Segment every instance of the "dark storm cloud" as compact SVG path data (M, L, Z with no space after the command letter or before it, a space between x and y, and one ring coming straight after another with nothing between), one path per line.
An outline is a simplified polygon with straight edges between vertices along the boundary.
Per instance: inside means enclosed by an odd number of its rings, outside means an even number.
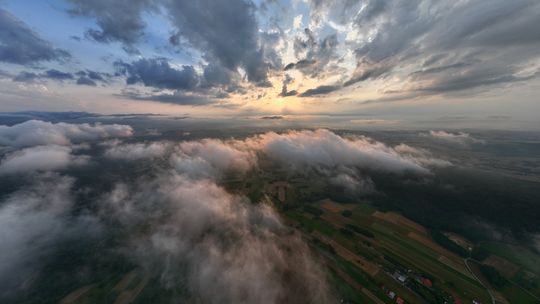
M152 59L141 59L130 64L121 62L116 62L115 65L119 72L127 76L126 84L132 84L141 83L147 86L162 89L168 89L191 90L197 87L199 81L199 77L195 70L192 66L185 65L180 69L173 68L167 59L161 58L154 58Z
M42 61L62 61L67 59L71 56L67 51L55 48L48 42L43 39L23 22L5 10L0 9L0 61L17 64L27 65Z
M317 95L321 95L330 93L340 89L342 87L335 85L323 85L312 89L309 89L299 95L301 97L309 97Z
M142 16L143 12L156 10L153 0L121 0L112 2L107 0L88 1L82 0L68 0L74 5L68 12L74 16L89 16L95 18L99 29L90 29L86 31L86 36L102 43L119 42L124 44L126 52L131 53L137 53L137 51L133 46L142 36L146 25Z
M230 70L235 70L240 67L244 69L250 82L267 84L267 65L264 61L263 55L258 44L258 26L254 13L255 7L253 3L242 0L218 1L204 0L200 1L164 1L171 20L177 28L178 34L185 38L195 47L201 51L209 62L216 61Z

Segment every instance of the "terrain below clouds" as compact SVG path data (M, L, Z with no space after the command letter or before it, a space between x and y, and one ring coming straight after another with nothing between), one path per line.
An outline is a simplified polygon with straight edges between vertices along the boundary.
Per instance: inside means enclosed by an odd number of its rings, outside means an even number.
M540 195L532 186L535 182L516 179L509 183L507 176L470 168L461 153L488 153L494 140L493 134L437 131L416 133L374 132L367 134L323 129L252 133L224 132L214 138L163 126L150 134L134 125L98 123L58 123L30 120L23 123L0 127L0 212L1 242L11 249L0 254L0 298L7 302L33 302L37 295L55 302L84 287L90 285L87 297L106 302L114 295L105 286L113 286L129 273L140 281L139 301L154 299L165 302L175 299L208 303L336 303L343 291L336 289L325 255L283 215L292 210L317 210L304 207L329 198L341 203L400 211L430 228L458 232L473 240L501 240L528 243L531 236L539 232L535 202Z

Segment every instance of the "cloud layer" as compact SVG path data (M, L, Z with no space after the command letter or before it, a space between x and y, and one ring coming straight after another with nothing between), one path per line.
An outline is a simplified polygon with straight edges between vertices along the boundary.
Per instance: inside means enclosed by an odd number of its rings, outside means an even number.
M0 125L0 145L3 146L16 147L16 148L50 144L68 146L72 143L95 140L112 137L127 137L133 135L133 130L130 126L114 124L110 125L94 124L96 125L84 124L53 123L35 120L30 120L25 122L11 126Z
M287 167L302 169L304 167L320 167L329 169L341 166L354 167L396 173L400 173L408 170L419 173L427 173L429 169L423 168L421 158L403 156L399 151L366 137L356 136L348 138L342 137L328 130L317 130L315 131L293 131L281 134L270 132L246 140L246 145L253 149L260 150L267 154L270 158L283 164Z
M363 136L341 136L328 130L268 132L241 139L204 139L178 142L164 141L135 142L106 138L130 136L133 132L130 127L117 125L58 124L31 121L2 129L2 141L13 150L5 154L0 165L0 173L51 171L88 161L93 162L92 173L107 178L111 173L114 177L106 191L96 182L74 189L75 178L47 172L25 176L19 189L11 193L0 202L0 241L11 249L0 254L0 282L11 278L10 273L20 269L20 277L10 283L17 288L27 288L22 285L29 273L41 271L43 257L54 255L62 241L75 237L82 242L95 237L117 238L109 250L120 255L159 283L159 287L169 292L182 291L182 298L214 303L331 303L337 300L326 279L326 273L310 248L298 233L282 224L280 217L266 201L252 202L240 193L230 193L222 184L223 180L257 173L263 161L275 168L284 168L294 174L314 172L331 186L342 188L346 194L355 197L376 191L376 186L369 176L373 172L400 175L407 173L423 176L430 173L430 167L450 164L435 158L427 151L404 145L392 147ZM81 149L90 156L77 155ZM111 167L100 166L102 160Z
M248 303L304 302L306 295L312 303L326 303L331 300L324 274L311 255L310 251L297 235L290 234L270 207L252 205L244 198L230 194L210 180L193 179L184 175L166 174L149 183L134 186L119 185L104 201L108 216L128 227L137 227L143 223L151 227L148 235L131 239L128 246L129 255L147 271L159 276L164 289L178 288L181 283L193 295L205 302Z
M88 161L88 157L83 155L76 156L72 155L72 148L63 146L51 145L46 146L40 146L27 148L8 154L0 160L0 174L31 173L34 171L46 171L64 169L72 165L85 165Z
M455 133L448 132L444 131L434 131L432 130L428 133L421 133L420 136L428 137L445 142L450 143L461 145L465 145L478 144L484 143L484 141L473 137L468 133L461 132Z
M74 236L80 237L84 235L88 236L95 232L97 227L91 217L72 217L70 213L74 205L71 189L75 179L48 173L36 176L32 181L30 185L10 195L0 203L0 240L3 249L0 253L0 297L13 292L22 287L17 285L29 280L35 271L39 271L43 264L41 259L54 252L55 245L61 241Z

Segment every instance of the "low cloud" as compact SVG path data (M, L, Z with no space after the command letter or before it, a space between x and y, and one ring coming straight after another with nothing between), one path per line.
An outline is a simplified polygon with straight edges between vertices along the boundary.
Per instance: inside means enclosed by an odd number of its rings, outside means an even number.
M110 141L103 144L107 147L104 153L106 158L130 161L136 160L161 158L167 160L178 173L195 178L204 178L215 179L227 174L244 174L253 168L257 165L256 151L252 151L246 148L242 141L231 140L225 141L214 139L205 139L194 141L185 141L175 145L171 143L167 142L133 143L122 143L116 140Z
M431 166L439 165L429 152L404 145L391 147L364 136L341 136L328 130L271 132L240 139L204 139L174 143L166 141L127 143L114 139L101 143L104 157L129 162L154 161L144 174L115 179L111 189L92 197L91 216L72 219L73 200L70 195L74 179L53 174L43 174L45 181L38 181L36 186L24 187L10 196L0 207L0 241L8 245L9 252L1 252L0 278L7 281L10 273L34 263L38 265L41 257L57 249L56 244L90 221L99 222L101 228L121 232L122 238L112 250L123 255L153 278L157 278L161 288L172 291L183 289L187 298L212 303L299 303L331 303L336 299L327 283L325 271L301 236L282 223L278 214L265 202L251 202L244 195L228 192L220 183L226 178L238 177L258 171L263 161L299 174L307 171L318 172L331 186L343 188L345 194L355 197L374 192L376 187L368 174L372 171L400 174L407 172L422 175L429 174ZM4 159L19 159L12 167L54 164L47 156L62 152L58 167L70 161L74 142L95 138L107 138L112 134L130 136L133 130L118 126L111 129L94 129L103 125L52 124L34 121L45 133L40 137L60 144L25 148L8 154ZM36 144L35 138L23 139L18 131L14 137L6 135L10 127L3 127L3 138L12 148ZM44 166L38 170L55 170ZM27 277L26 273L20 272L21 278Z
M402 155L399 151L367 137L357 136L346 138L327 130L322 129L314 131L292 131L280 134L271 132L246 139L246 145L252 149L262 151L272 159L290 168L302 169L306 167L327 168L334 168L338 166L354 167L394 173L409 171L420 173L429 173L428 169L422 166L422 162L418 158Z
M0 253L0 297L21 288L20 284L28 280L29 276L43 265L42 258L54 251L54 245L61 240L77 235L82 235L81 231L96 233L97 230L91 228L90 224L95 224L91 217L70 217L74 202L71 193L74 179L67 177L62 177L55 174L44 174L34 178L30 185L10 195L0 203L0 242L2 246Z
M447 142L466 146L467 145L475 144L479 144L486 143L482 140L472 137L469 133L460 132L454 133L443 131L434 131L432 130L427 133L421 133L420 135L424 137L428 137Z
M205 139L205 140L180 143L176 151L171 158L174 167L180 172L192 176L209 178L222 176L220 175L224 173L245 173L251 169L256 165L257 159L254 151L247 149L241 141L224 141L213 139Z
M35 120L30 120L25 122L11 126L0 125L0 145L17 148L41 145L58 145L67 146L73 143L115 137L128 137L133 134L133 130L130 126L114 124L106 125L98 123L94 125L87 124L53 123Z
M361 177L354 173L339 173L339 174L329 179L329 184L343 188L346 194L353 197L357 196L371 193L375 191L375 186L372 180L368 177Z
M110 144L105 153L105 157L128 160L157 158L167 159L177 173L193 178L202 179L218 180L227 175L244 174L258 167L260 158L267 158L274 164L296 173L303 173L307 168L311 172L316 172L334 185L341 185L345 188L351 189L350 193L368 193L373 191L374 184L364 173L369 171L399 174L408 172L421 175L430 174L430 168L435 167L450 166L450 162L435 157L428 151L403 144L391 147L364 136L340 136L330 131L322 129L313 131L292 131L281 133L268 132L241 140L229 140L207 139L181 142L176 145L162 142L148 143L124 144L114 142ZM353 186L358 189L353 191Z
M225 141L210 139L198 141L184 142L179 145L180 155L186 155L191 159L201 159L222 171L233 168L238 171L245 172L254 167L257 162L257 154L261 153L280 164L288 168L301 170L306 167L313 167L325 169L335 168L340 166L369 169L394 173L401 173L407 171L419 173L429 173L429 166L446 162L438 160L430 155L428 151L402 145L393 148L367 137L361 136L342 137L328 130L320 129L313 131L291 131L283 133L268 132L241 140L233 140Z
M113 159L128 160L135 160L150 159L164 157L170 144L158 142L153 143L143 143L125 144L113 143L105 152L105 157Z
M63 146L53 145L47 146L39 146L27 148L10 153L2 158L0 162L0 175L6 174L29 173L37 171L46 171L64 169L73 165L83 165L88 163L89 157L82 155L72 155L72 148Z
M305 244L298 235L290 233L270 207L250 204L245 198L227 192L209 179L193 179L184 175L166 174L153 181L134 186L119 185L103 202L107 214L127 227L138 227L142 222L150 226L146 235L132 238L126 248L126 254L148 272L159 277L161 286L166 289L185 288L189 293L204 302L215 303L263 303L292 302L327 303L332 301L324 273Z
M249 303L301 302L328 303L334 301L326 281L326 275L308 247L300 237L282 224L278 216L269 205L251 203L245 197L228 192L217 183L225 175L243 174L257 166L256 152L242 140L203 139L203 140L181 142L167 151L173 170L160 170L151 177L145 177L133 183L118 183L110 193L104 195L100 203L100 216L115 227L120 225L129 231L137 231L141 225L148 227L143 234L135 233L127 240L124 250L126 255L148 273L158 278L162 288L169 290L183 288L192 296L204 302ZM122 144L113 141L105 154L126 149L131 147L147 156L149 150L157 150L156 155L162 155L163 149L147 149L153 144Z
M415 148L405 144L401 144L394 147L395 151L399 152L403 157L408 158L413 161L423 166L430 167L443 167L450 166L451 162L433 157L433 156L428 150L419 148Z

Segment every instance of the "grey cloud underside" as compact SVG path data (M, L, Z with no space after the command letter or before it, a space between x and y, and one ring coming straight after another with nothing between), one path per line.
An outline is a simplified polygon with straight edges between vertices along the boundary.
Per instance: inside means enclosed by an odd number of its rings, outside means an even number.
M23 71L11 79L14 81L19 82L31 82L39 78L40 77L38 74L30 72Z
M97 24L86 32L86 37L101 43L118 43L130 54L138 53L137 48L148 41L146 18L165 18L170 24L170 47L176 50L197 51L201 61L180 66L174 64L172 59L142 57L124 62L116 62L115 68L122 70L117 76L126 78L127 85L140 85L156 91L151 94L134 94L134 98L182 104L210 104L214 100L228 97L232 93L244 94L250 90L249 86L270 87L269 77L283 77L279 97L293 96L310 97L329 95L341 90L353 92L365 82L381 81L384 85L380 98L365 102L387 102L437 95L477 94L493 88L521 84L539 77L540 32L536 29L540 21L540 2L533 0L487 0L448 2L423 0L399 1L378 0L307 1L311 11L303 13L301 27L310 26L299 31L296 23L292 29L286 20L297 13L271 17L272 10L259 11L255 4L247 0L213 1L134 0L108 1L69 0L69 14L75 17L91 17ZM5 10L0 10L0 61L26 65L55 61L62 62L70 57L69 53L53 46L32 29ZM11 79L18 82L33 82L52 80L88 86L106 85L113 76L91 71L67 71L55 65L56 69L23 71ZM320 85L300 92L291 89L292 80L287 80L288 74L299 73L309 79L319 81ZM338 80L324 81L338 75ZM277 5L269 2L265 6Z
M204 0L202 1L165 1L171 21L176 25L179 34L186 38L189 42L201 51L209 62L217 61L225 67L231 70L241 67L245 70L249 81L265 85L267 81L267 65L264 60L263 55L258 44L258 25L255 16L255 7L252 3L243 0L217 1Z
M96 86L98 82L104 83L108 83L108 81L112 76L107 73L102 73L89 70L83 70L73 73L60 71L55 69L51 69L42 73L38 73L23 71L13 77L12 81L18 82L22 82L31 83L46 80L61 81L59 82L74 80L76 79L75 84L79 85Z
M198 106L215 104L218 102L212 98L205 95L189 93L180 91L175 91L171 93L151 93L149 94L141 92L137 90L124 90L119 96L135 100L153 101L170 104Z
M120 73L125 74L127 77L126 83L129 84L141 83L147 86L162 89L170 89L191 90L198 86L199 82L199 77L192 66L185 65L180 69L176 69L170 66L168 60L161 58L157 58L153 59L141 59L130 64L120 62L114 63Z
M135 54L139 52L133 46L143 35L143 31L146 26L142 16L144 11L152 11L156 9L153 0L125 0L115 1L114 4L106 0L91 1L77 0L68 0L74 5L68 12L74 16L90 16L95 18L99 29L88 29L85 36L99 42L108 43L117 41L124 44L124 49L129 53Z
M259 44L258 26L255 14L255 6L249 1L240 0L224 1L179 1L159 0L117 1L113 3L109 1L93 1L71 0L73 6L69 11L72 15L81 16L90 16L96 19L99 30L91 29L87 32L88 36L99 42L107 43L117 41L124 44L124 49L129 53L136 53L135 45L143 37L146 25L142 17L147 12L165 14L174 26L176 32L171 37L169 42L173 45L179 45L180 37L184 38L190 45L200 51L205 59L215 71L217 66L235 73L241 67L245 72L247 80L260 86L269 86L267 75L269 65L265 60L262 48Z
M97 86L96 82L88 77L82 76L77 79L76 84L80 85Z
M370 39L353 41L350 46L356 51L357 68L351 77L341 84L345 87L371 80L381 79L398 73L402 69L417 69L413 73L401 77L410 85L403 92L415 92L419 95L448 94L463 91L478 90L478 88L528 80L539 76L538 71L524 72L538 57L536 50L540 44L540 35L535 26L540 23L540 2L531 0L505 1L471 1L458 3L452 2L370 0L366 2L354 1L311 1L313 18L324 13L334 22L345 25L352 19L353 27L370 34ZM302 40L300 46L307 48L315 39ZM294 68L295 64L289 64L286 69Z
M51 79L64 80L73 79L73 75L70 73L62 72L55 69L52 69L45 72L46 77Z
M41 61L64 61L70 58L70 54L64 50L55 48L47 41L43 39L23 22L5 10L0 9L0 61L15 64L28 65L37 63Z
M333 70L332 64L339 60L337 49L339 45L337 34L330 34L319 40L310 29L306 28L303 33L303 35L295 38L293 44L294 51L296 57L301 59L295 63L290 63L283 69L288 70L294 68L299 70L304 74L314 78L324 78L330 74Z
M272 116L265 116L261 117L261 119L266 120L279 120L284 119L284 117L279 115L274 115Z
M51 69L39 74L31 72L24 71L12 78L13 81L20 82L32 82L41 79L48 79L61 81L66 80L70 80L74 79L73 74L67 72L63 72L55 69Z
M192 65L185 65L180 68L173 67L166 58L153 58L151 59L143 59L130 63L126 63L119 61L115 63L117 74L126 76L126 85L142 84L147 87L160 90L160 92L153 92L149 94L140 93L137 89L125 91L122 95L126 97L141 100L149 100L182 105L204 105L214 103L214 98L222 98L227 97L227 92L236 90L234 80L234 76L229 71L218 66L208 65L205 69L202 74L198 73ZM173 90L173 93L167 92L161 90Z
M293 69L302 69L316 63L316 61L314 60L302 59L295 63L290 63L285 66L284 69L286 71Z
M283 97L294 96L298 94L299 93L295 90L288 91L288 85L294 82L294 78L287 74L286 73L282 83L282 90L279 95L279 96Z
M322 95L331 93L340 89L341 87L342 86L334 85L325 85L310 89L309 89L299 95L301 97L309 97L318 95Z

